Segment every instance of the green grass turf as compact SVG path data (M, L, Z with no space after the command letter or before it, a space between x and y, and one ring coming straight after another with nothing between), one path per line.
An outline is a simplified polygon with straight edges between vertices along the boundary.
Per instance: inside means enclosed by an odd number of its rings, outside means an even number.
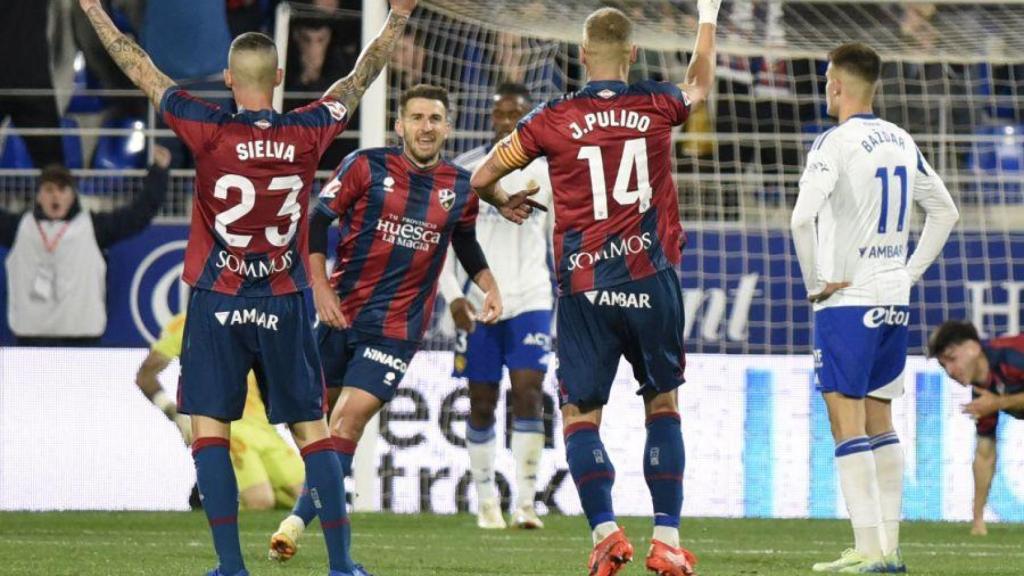
M200 575L216 564L204 516L200 513L69 513L0 513L0 574L5 576L36 575ZM353 516L355 557L377 576L462 575L582 575L590 544L584 519L577 517L546 517L547 529L534 532L518 531L484 532L475 528L474 517L361 514ZM702 576L809 575L812 562L833 559L849 542L850 530L845 521L787 520L684 519L684 541L700 556L699 572ZM912 574L999 575L1024 575L1024 526L993 524L987 537L970 537L967 524L937 523L909 523L904 526L903 551ZM318 528L309 529L294 560L282 565L266 561L266 544L283 513L243 513L241 517L242 541L249 571L255 575L326 575L326 555ZM650 532L648 519L628 518L621 520L636 547L637 560L619 574L644 575L643 561Z

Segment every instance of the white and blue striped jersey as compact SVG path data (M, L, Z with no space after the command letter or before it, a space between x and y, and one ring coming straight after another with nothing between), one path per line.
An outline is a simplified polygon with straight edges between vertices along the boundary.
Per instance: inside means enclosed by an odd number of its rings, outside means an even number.
M553 222L552 192L546 160L540 157L522 169L513 171L501 179L499 185L510 194L528 188L531 181L539 185L540 190L533 198L550 209L547 213L536 212L521 225L507 221L494 206L481 202L476 224L476 234L502 295L504 311L501 320L512 318L525 312L552 309L553 301L551 274L548 259ZM484 297L481 290L471 282L450 249L439 287L443 296L448 303L464 294L479 311ZM490 146L481 146L466 152L455 159L454 163L471 171L484 161Z
M808 294L820 293L827 282L850 282L851 286L816 305L815 309L840 306L908 305L910 289L940 253L958 217L958 212L944 184L925 159L911 136L900 127L870 114L855 115L818 137L810 150L799 186L799 195L792 217L793 239ZM908 258L908 238L915 202L926 212L925 225L914 253Z

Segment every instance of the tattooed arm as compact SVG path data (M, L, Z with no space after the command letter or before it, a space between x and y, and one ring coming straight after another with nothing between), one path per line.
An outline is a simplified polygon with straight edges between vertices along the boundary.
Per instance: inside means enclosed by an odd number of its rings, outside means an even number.
M385 66L404 31L405 26L411 13L417 4L417 0L391 0L391 9L384 27L373 41L366 46L360 55L352 71L345 77L337 81L327 91L323 97L331 97L341 101L351 114L357 107L363 94Z
M144 92L158 108L164 92L175 84L172 80L155 67L150 58L140 46L117 29L102 7L101 0L80 0L80 4L105 48L120 68L131 81Z

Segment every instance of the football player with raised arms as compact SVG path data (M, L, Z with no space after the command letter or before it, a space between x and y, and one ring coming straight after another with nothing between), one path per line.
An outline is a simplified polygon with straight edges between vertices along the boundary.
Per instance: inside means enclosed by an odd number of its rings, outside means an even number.
M638 53L632 41L632 22L621 11L607 7L593 12L584 23L581 56L589 80L582 89L541 105L523 119L474 172L472 184L481 198L506 213L532 205L536 188L509 194L497 185L502 177L542 156L547 157L555 204L554 259L559 287L557 373L568 464L592 532L594 546L588 564L592 576L612 576L633 558L633 547L616 521L611 495L615 471L598 431L621 356L631 363L644 403L648 426L643 468L654 510L652 542L645 566L660 575L692 575L696 558L679 543L679 524L683 495L684 452L676 390L684 381L683 317L681 288L677 272L684 240L678 209L678 195L672 173L671 131L686 120L692 105L705 100L715 81L715 33L720 0L698 0L699 23L692 57L683 84L649 81L627 84L628 72ZM513 212L512 221L523 220Z
M823 393L835 442L836 465L856 544L834 561L814 564L813 571L851 573L906 572L899 547L904 456L892 424L891 401L903 394L903 375L907 350L910 290L940 253L959 215L947 189L905 130L874 115L872 104L882 64L877 52L862 43L841 44L829 54L826 89L827 111L840 123L817 138L808 154L791 223L793 239L808 297L814 308L814 357L819 390ZM908 238L915 202L925 211L925 223L914 253L908 257Z
M477 235L502 291L504 314L494 326L477 326L474 317L484 295L469 283L468 275L449 257L439 286L458 329L453 375L468 380L470 411L467 427L467 449L478 502L477 525L485 530L506 528L495 483L494 463L498 441L495 437L495 414L504 367L510 372L512 413L511 449L516 469L515 484L516 500L511 523L518 528L536 529L544 526L535 509L536 478L545 443L543 415L542 389L550 350L553 297L548 257L552 211L544 218L532 217L519 226L505 220L494 206L483 205L477 221ZM495 90L491 113L495 144L508 135L532 106L530 91L522 84L504 83ZM517 170L502 178L501 186L507 190L520 190L536 184L541 188L534 200L549 206L552 196L546 161L540 157L522 170ZM471 149L455 159L455 163L472 171L486 156L493 144Z
M474 233L479 201L469 187L469 172L442 158L441 152L450 131L448 94L443 88L419 84L402 93L395 128L403 143L401 147L360 149L347 156L321 192L310 224L311 284L320 323L317 336L326 382L337 398L331 411L330 428L345 477L350 474L357 443L371 418L393 398L430 322L439 279L450 244L466 272L485 294L479 321L493 324L503 313L500 292ZM295 554L299 537L316 514L312 489L302 494L293 511L270 538L271 557L286 561ZM334 272L327 278L326 261L328 227L337 218L340 230Z
M306 312L304 290L309 284L310 271L306 212L315 171L322 153L344 129L365 90L385 66L403 31L417 0L391 0L391 10L384 28L365 48L350 74L333 84L321 99L284 115L272 109L273 89L283 80L273 40L260 33L245 33L233 40L224 77L240 112L235 114L190 95L157 69L142 48L115 28L99 0L80 0L81 6L110 55L129 78L148 96L168 125L190 149L196 161L194 205L183 280L192 286L185 328L178 410L192 416L193 452L199 486L220 565L210 575L246 575L237 526L238 489L228 452L231 422L241 417L246 396L246 374L255 370L271 423L288 423L305 462L305 476L311 492L315 490L332 576L358 576L366 572L352 561L348 552L349 530L341 472L324 415L324 387L317 348Z

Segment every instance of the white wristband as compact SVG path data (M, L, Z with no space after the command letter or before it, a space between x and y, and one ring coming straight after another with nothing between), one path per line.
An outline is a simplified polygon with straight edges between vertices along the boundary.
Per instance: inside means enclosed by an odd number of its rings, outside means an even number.
M712 24L717 25L718 15L721 4L721 0L698 0L698 20L699 24Z
M177 411L175 402L169 398L163 390L161 390L154 394L151 399L152 403L162 411L168 418L172 418L176 415Z

